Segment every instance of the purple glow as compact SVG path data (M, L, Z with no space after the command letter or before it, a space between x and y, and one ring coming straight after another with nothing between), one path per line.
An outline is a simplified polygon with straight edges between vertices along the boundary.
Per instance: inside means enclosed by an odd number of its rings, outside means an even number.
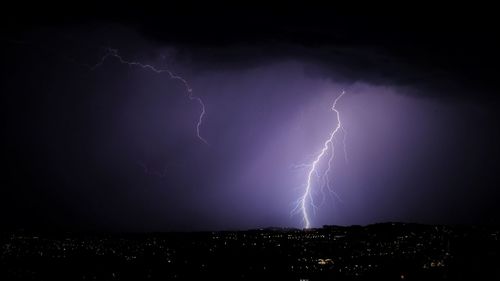
M182 46L147 41L125 28L119 32L108 32L87 41L114 46L121 51L107 49L103 57L100 47L76 49L77 64L22 50L9 65L15 82L6 85L11 93L7 105L9 120L15 120L15 126L7 127L6 147L17 161L15 168L33 178L32 190L51 191L39 209L46 209L60 198L67 200L53 213L73 215L72 219L104 228L154 230L187 230L240 229L274 226L310 228L327 224L348 225L392 221L446 223L481 217L476 211L478 204L496 206L495 196L486 196L499 180L491 171L497 162L498 127L493 121L498 114L495 107L439 100L415 92L417 85L394 85L383 79L367 79L356 71L360 65L348 70L332 56L326 71L323 63L304 56L260 56L261 49L243 46L233 48L184 50ZM226 61L211 58L211 50L216 58L238 54L253 54L254 60L243 57ZM95 62L97 57L103 59L90 70L81 66L80 62ZM351 69L353 80L342 79ZM298 204L299 215L289 215ZM35 66L28 68L19 67L35 61ZM323 196L329 190L333 196Z
M302 226L302 217L289 216L297 197L302 197L305 170L290 168L299 163L308 163L316 157L314 147L322 147L335 125L331 112L331 98L343 89L350 94L342 97L342 122L349 136L346 146L349 151L349 164L345 165L345 159L335 157L331 162L335 167L329 174L335 179L335 191L342 200L328 198L314 216L314 226L325 224L362 224L376 221L399 220L392 209L407 210L410 218L421 209L410 198L431 196L432 190L417 191L425 183L426 177L415 180L415 173L428 173L432 166L442 162L435 159L436 143L428 143L429 137L442 139L449 124L439 115L448 110L447 106L397 93L398 88L377 86L361 83L346 85L307 75L301 62L286 61L253 68L227 71L211 70L198 73L189 79L205 98L206 106L212 109L205 126L206 137L212 140L210 148L200 149L185 140L189 135L190 112L173 105L171 95L167 98L153 99L144 105L144 91L164 93L164 82L142 74L129 82L137 87L130 91L128 104L119 110L124 118L116 124L125 135L133 136L134 142L122 140L127 147L145 151L128 160L132 163L142 161L152 170L161 172L162 177L138 176L135 181L142 184L143 180L156 192L144 198L149 206L156 206L156 211L151 210L153 216L168 218L168 223L182 226L193 221L202 228L245 228L269 226ZM185 222L169 215L181 212L191 219ZM411 168L429 161L434 163L418 170ZM165 169L165 162L171 162L170 169ZM135 170L142 173L142 167L133 166ZM137 205L131 201L129 206Z

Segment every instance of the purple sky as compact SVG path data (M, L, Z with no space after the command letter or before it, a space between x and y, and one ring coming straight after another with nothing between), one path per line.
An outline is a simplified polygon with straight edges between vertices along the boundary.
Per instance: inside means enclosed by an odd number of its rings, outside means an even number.
M33 224L128 230L170 230L241 229L272 226L302 227L301 214L292 214L294 203L303 193L308 169L295 166L313 161L337 121L331 107L333 101L343 89L347 94L337 103L345 129L348 161L344 161L339 141L335 142L338 154L333 163L332 184L341 201L329 196L311 217L314 228L326 224L352 225L389 221L405 221L429 223L498 222L498 216L488 214L496 210L498 176L494 171L498 156L497 102L486 104L481 102L434 98L416 84L376 83L361 76L351 80L337 78L352 70L339 67L325 73L319 61L291 56L232 62L196 61L196 50L186 53L181 47L149 42L132 30L114 27L113 32L74 31L79 39L93 46L109 46L118 49L123 58L169 69L185 78L207 107L200 133L210 145L197 140L195 127L201 107L188 99L182 84L166 75L124 65L111 58L92 72L80 64L95 64L105 53L104 49L76 44L70 39L59 39L68 45L41 44L34 47L24 43L12 47L11 80L5 87L11 94L5 119L10 165L5 200L12 201L3 211L11 210L20 214L15 220ZM27 36L32 41L47 36L47 30ZM52 36L59 38L61 30L49 30ZM314 192L314 198L321 202L321 193Z

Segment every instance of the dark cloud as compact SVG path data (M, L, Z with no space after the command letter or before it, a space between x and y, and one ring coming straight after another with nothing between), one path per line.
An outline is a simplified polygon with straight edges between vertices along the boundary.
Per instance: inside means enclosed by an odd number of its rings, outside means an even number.
M57 12L45 6L46 13L21 10L7 16L8 25L24 29L42 24L52 26L92 26L97 30L108 24L120 25L132 29L158 46L174 46L181 50L180 54L196 62L198 67L225 68L260 65L258 63L292 58L311 62L317 66L314 74L349 81L364 81L376 84L394 84L411 87L416 93L436 97L488 100L496 98L499 90L496 80L498 73L498 53L499 45L496 28L498 21L492 9L484 8L433 6L427 7L414 5L390 7L371 5L358 7L340 4L304 5L297 4L277 5L232 5L212 3L207 4L171 2L149 7L139 7L123 5L106 5L78 7Z

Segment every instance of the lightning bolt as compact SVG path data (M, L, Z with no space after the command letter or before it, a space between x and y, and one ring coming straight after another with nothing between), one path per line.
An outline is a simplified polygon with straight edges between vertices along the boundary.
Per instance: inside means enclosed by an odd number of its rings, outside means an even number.
M106 52L99 62L92 66L88 66L89 69L93 71L103 65L107 59L111 58L115 59L122 64L130 66L137 67L151 71L160 74L166 73L170 79L176 80L182 83L185 89L186 94L190 101L197 102L201 109L197 122L196 127L196 134L198 139L204 143L208 145L208 143L205 138L202 137L200 133L201 128L206 111L204 102L201 98L193 94L193 90L189 84L187 80L180 76L175 74L168 69L159 69L152 65L134 61L129 61L125 59L119 54L117 49L106 48Z
M338 102L344 95L346 91L342 91L340 95L333 102L331 109L336 114L337 124L330 134L328 139L324 142L323 147L312 163L303 165L304 166L309 168L307 175L307 181L303 195L298 200L294 211L299 211L302 215L305 229L311 228L311 223L309 211L312 208L314 210L318 208L314 201L312 194L313 184L313 177L315 176L319 179L319 169L318 167L322 161L327 155L330 150L330 156L327 162L327 166L324 172L323 177L324 184L321 190L323 192L325 186L339 201L340 199L336 193L332 189L329 175L333 167L332 162L335 156L335 148L334 141L336 136L340 131L344 137L342 142L344 150L344 157L347 162L346 143L346 133L342 124L339 112L336 107Z

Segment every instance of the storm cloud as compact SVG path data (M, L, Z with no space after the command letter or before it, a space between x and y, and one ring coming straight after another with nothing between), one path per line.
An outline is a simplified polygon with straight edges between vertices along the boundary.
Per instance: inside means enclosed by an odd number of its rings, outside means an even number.
M490 17L462 22L462 14L446 15L441 11L411 14L379 11L365 12L334 7L303 8L299 6L265 9L254 7L228 9L194 10L168 5L154 12L111 7L60 14L21 13L4 19L2 94L4 100L2 114L4 159L1 215L7 227L48 227L129 230L165 230L236 229L271 226L301 226L301 217L292 213L295 201L300 197L307 171L296 167L311 162L337 121L330 108L333 100L343 89L348 93L338 105L347 133L348 162L337 156L334 162L333 185L340 198L327 197L313 218L314 226L325 224L363 224L385 221L409 221L433 223L498 222L497 160L500 155L497 144L500 139L498 120L497 49ZM107 48L114 48L126 59L169 69L189 82L194 94L203 99L207 111L200 130L208 145L196 138L196 125L200 112L200 105L187 99L185 87L177 80L109 58L99 68L91 69L107 53ZM314 194L321 201L321 193Z

